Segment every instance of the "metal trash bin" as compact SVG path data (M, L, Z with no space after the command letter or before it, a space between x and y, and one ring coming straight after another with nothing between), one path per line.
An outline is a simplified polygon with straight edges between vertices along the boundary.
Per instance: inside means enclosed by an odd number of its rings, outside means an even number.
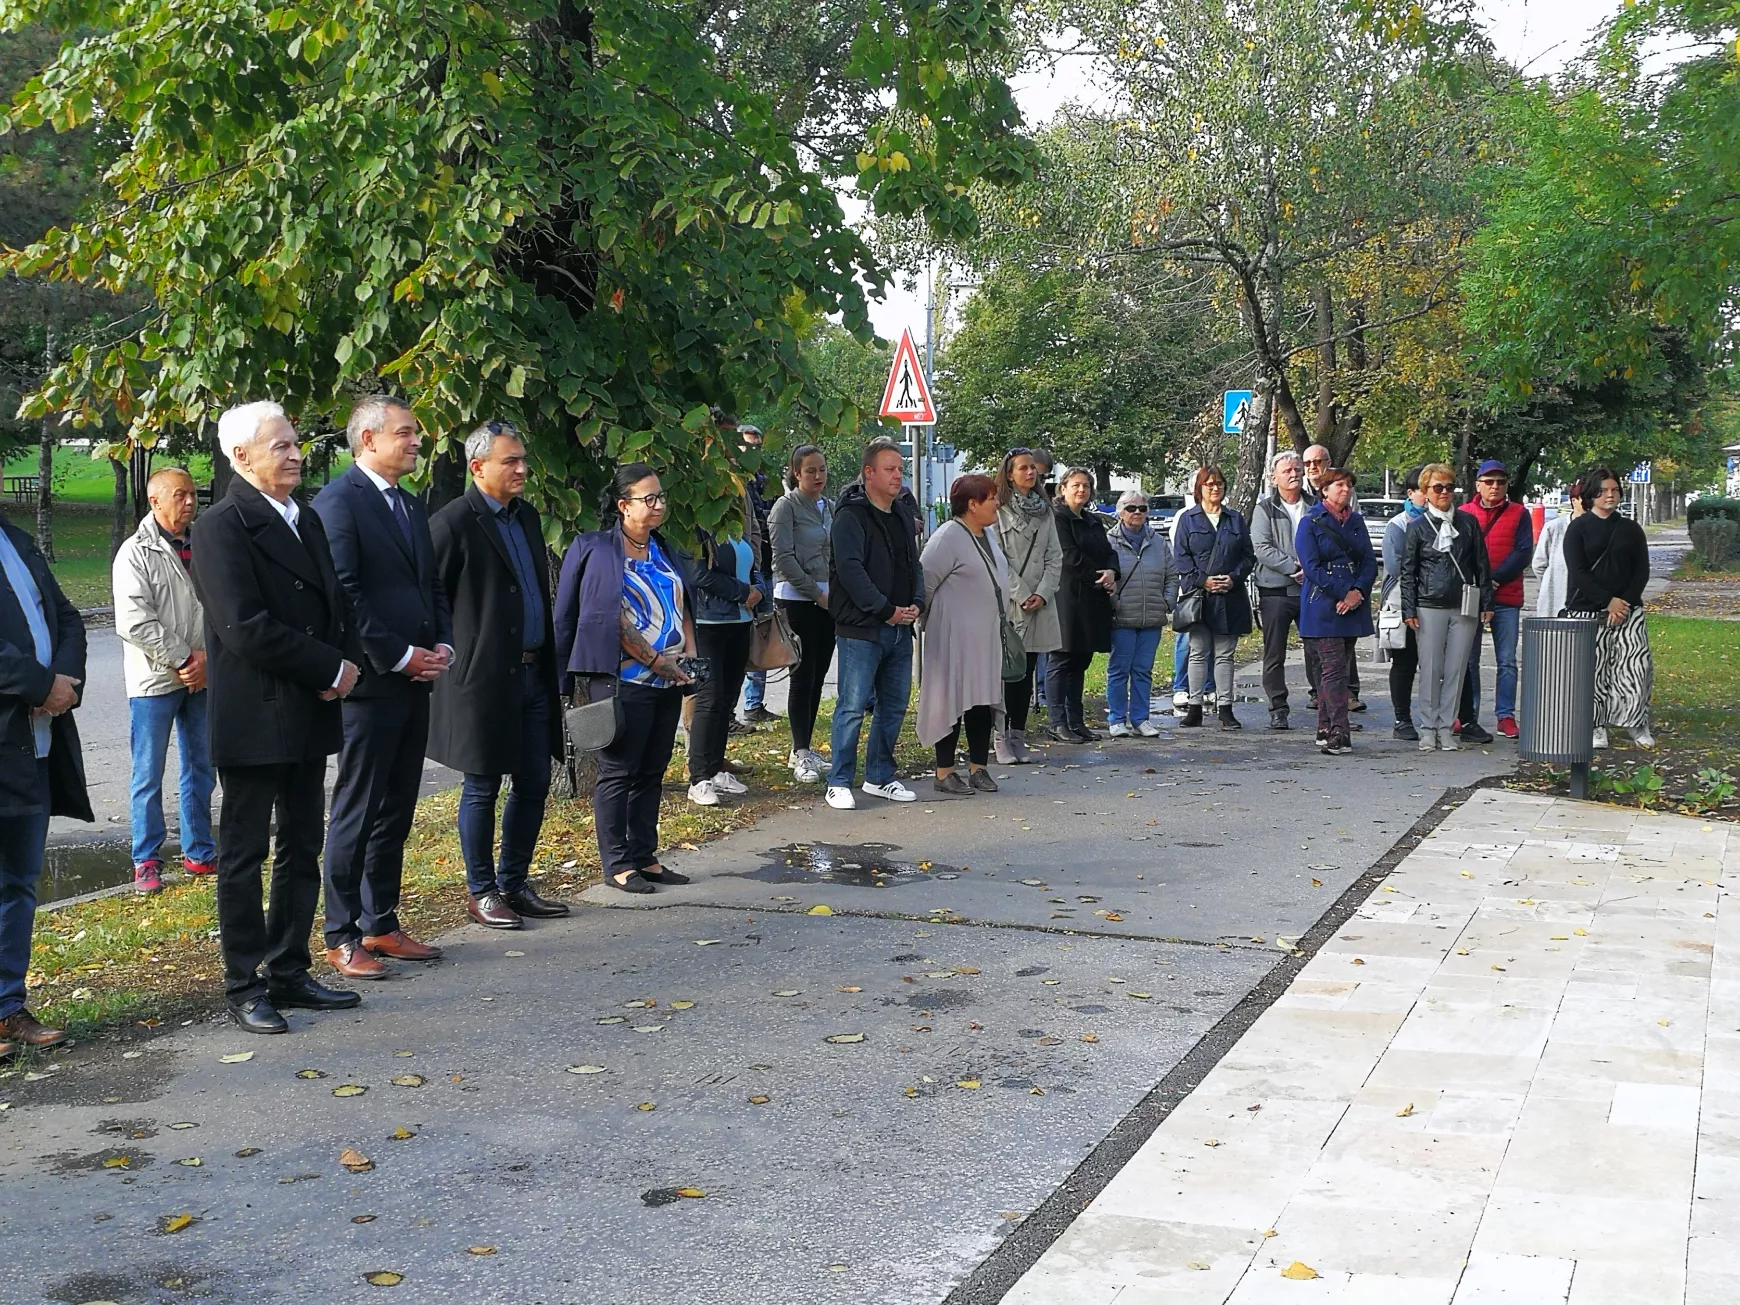
M1585 618L1524 618L1520 664L1519 754L1525 759L1571 766L1571 797L1586 798L1593 745L1597 622Z

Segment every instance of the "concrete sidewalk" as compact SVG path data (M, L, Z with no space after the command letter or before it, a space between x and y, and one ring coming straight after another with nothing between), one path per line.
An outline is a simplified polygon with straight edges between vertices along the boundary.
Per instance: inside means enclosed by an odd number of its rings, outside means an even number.
M1740 922L1723 904L1740 866L1740 833L1724 824L1499 791L1481 791L1411 854L1007 1296L1008 1305L1255 1305L1334 1301L1378 1305L1665 1305L1731 1302L1740 1288Z

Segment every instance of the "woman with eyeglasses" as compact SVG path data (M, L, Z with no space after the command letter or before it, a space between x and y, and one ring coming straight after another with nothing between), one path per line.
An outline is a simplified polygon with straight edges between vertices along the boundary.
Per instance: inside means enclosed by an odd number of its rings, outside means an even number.
M1173 560L1180 603L1192 590L1202 594L1202 618L1190 628L1187 711L1179 727L1198 728L1203 724L1204 692L1212 660L1217 689L1219 726L1225 731L1243 728L1234 713L1234 655L1238 639L1254 627L1246 583L1256 564L1249 528L1241 514L1225 504L1226 479L1218 467L1208 466L1199 469L1193 487L1194 506L1179 514L1173 528Z
M1022 680L1004 682L1004 727L995 734L995 756L1000 765L1029 764L1034 759L1025 742L1039 659L1061 647L1062 637L1056 600L1062 576L1062 552L1051 502L1043 492L1041 458L1035 450L1017 447L1005 454L995 482L998 505L996 533L1008 567L1008 615L1027 653L1026 675Z
M597 772L593 795L596 834L605 883L632 894L652 893L654 884L686 884L687 877L663 867L658 860L658 819L663 777L671 757L688 675L676 660L695 649L695 632L689 606L695 568L659 532L668 499L654 468L642 462L618 467L600 505L600 530L579 534L564 557L554 615L558 661L565 693L580 701L597 701L615 693L620 726L613 742L596 753Z
M815 444L801 444L792 450L786 475L786 491L772 506L769 516L775 582L773 598L790 622L800 644L800 661L790 669L787 712L792 748L787 761L799 783L820 783L826 773L828 761L810 747L824 681L834 654L835 632L828 602L832 508L825 495L827 468L824 452Z
M1096 652L1108 652L1111 646L1112 614L1111 594L1116 584L1118 561L1097 514L1089 508L1094 482L1091 472L1078 468L1068 470L1059 483L1053 514L1061 550L1061 575L1057 598L1061 647L1047 656L1048 737L1067 744L1097 741L1102 736L1086 727L1083 704L1084 676Z
M1473 517L1456 509L1454 501L1454 472L1441 462L1423 467L1419 482L1426 494L1425 513L1408 526L1402 542L1400 580L1402 613L1405 624L1415 632L1418 661L1418 750L1457 750L1458 744L1452 730L1469 653L1479 632L1481 612L1490 609L1491 589L1487 552Z
M1650 710L1654 668L1643 607L1643 592L1650 574L1647 538L1642 527L1619 512L1623 481L1614 469L1601 466L1581 478L1581 500L1585 509L1565 530L1566 614L1598 622L1596 650L1595 747L1607 748L1609 727L1627 728L1638 748L1654 748Z
M1118 522L1108 536L1119 562L1119 579L1113 594L1114 618L1107 678L1109 734L1113 737L1156 737L1161 733L1150 721L1153 667L1171 607L1176 580L1169 543L1149 524L1149 505L1142 491L1126 491L1118 501Z

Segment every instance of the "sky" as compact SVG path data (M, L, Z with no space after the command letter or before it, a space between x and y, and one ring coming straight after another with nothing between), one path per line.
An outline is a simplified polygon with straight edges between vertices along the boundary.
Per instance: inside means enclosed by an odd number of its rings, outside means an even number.
M1536 75L1551 75L1575 57L1598 25L1621 8L1621 0L1481 0L1479 15L1499 54ZM1053 70L1017 79L1012 87L1029 125L1036 127L1048 121L1060 105L1071 100L1091 102L1102 95L1093 86L1085 60L1072 60ZM923 292L895 281L883 303L870 302L870 316L879 335L894 341L908 327L922 346L925 322Z

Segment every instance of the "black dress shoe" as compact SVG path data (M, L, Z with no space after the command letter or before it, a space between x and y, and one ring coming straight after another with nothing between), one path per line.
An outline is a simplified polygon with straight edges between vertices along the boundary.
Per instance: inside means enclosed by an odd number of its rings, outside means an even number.
M1073 744L1079 741L1075 737L1072 731L1061 725L1048 725L1043 732L1046 737L1057 742Z
M326 1011L346 1009L358 1006L361 1001L360 994L353 991L329 988L305 976L300 982L269 988L269 1000L272 1005L279 1008L293 1008Z
M605 883L619 890L633 894L647 894L655 891L652 882L642 876L639 869L628 873L624 879L618 879L615 875L607 873L605 877Z
M245 1030L257 1034L282 1034L288 1032L288 1024L266 997L257 997L238 1003L229 1003L229 1012L236 1023Z
M542 898L531 885L527 884L517 891L502 895L506 905L523 917L538 918L554 918L570 915L570 907L568 903Z
M1284 710L1279 711L1271 711L1268 728L1272 730L1283 731L1290 730L1289 713Z
M1075 740L1084 744L1099 741L1103 738L1099 733L1083 725L1075 725L1072 730Z

